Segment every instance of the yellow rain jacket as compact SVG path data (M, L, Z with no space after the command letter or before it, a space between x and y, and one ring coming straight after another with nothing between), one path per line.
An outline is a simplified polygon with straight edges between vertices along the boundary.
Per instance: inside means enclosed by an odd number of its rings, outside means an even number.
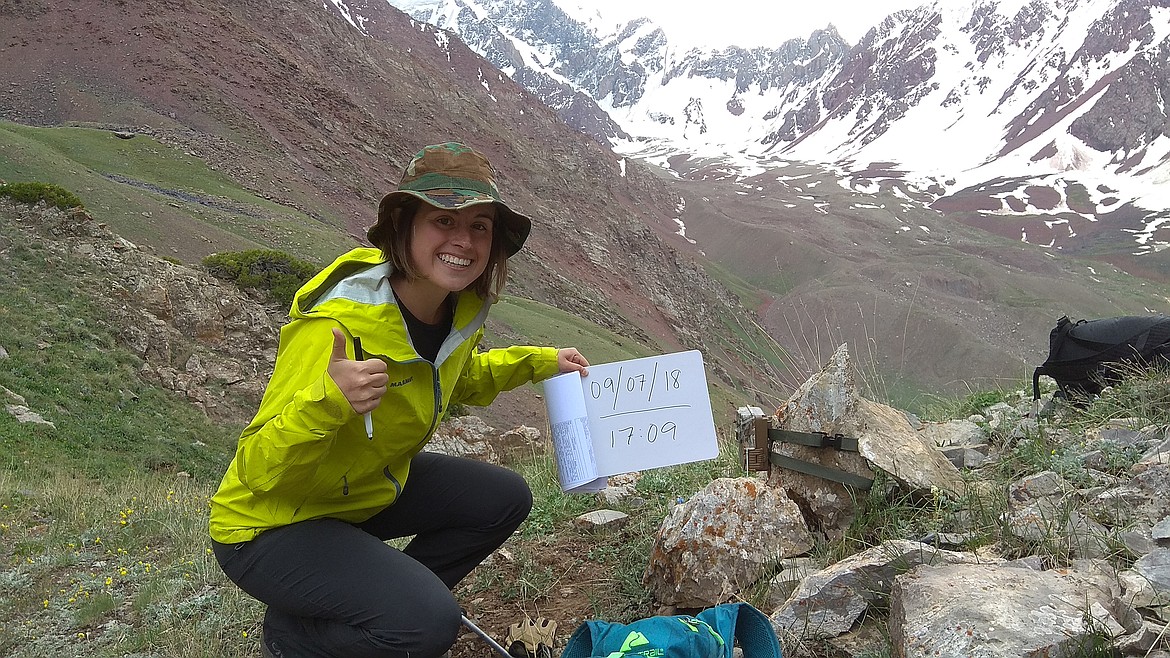
M364 248L345 253L301 288L294 298L289 323L282 328L274 372L254 420L243 430L234 458L211 501L210 532L213 539L226 545L249 541L265 530L305 520L328 517L354 522L364 521L394 502L408 478L411 460L431 437L445 410L453 404L487 405L502 391L557 374L557 349L549 347L516 347L479 352L477 348L490 305L471 291L458 293L451 329L433 364L419 356L413 347L389 282L391 266L383 262L379 250ZM352 359L352 337L360 337L367 358L380 358L388 363L388 391L372 414L374 437L368 439L362 415L355 411L326 371L332 350L332 328L339 326L349 339L349 353Z

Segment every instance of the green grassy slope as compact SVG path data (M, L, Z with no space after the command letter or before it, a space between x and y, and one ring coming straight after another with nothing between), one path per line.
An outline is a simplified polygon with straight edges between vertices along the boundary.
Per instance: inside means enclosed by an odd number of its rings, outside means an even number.
M63 468L82 477L107 477L156 468L187 472L200 479L218 478L230 458L238 428L217 427L185 399L144 383L136 374L142 360L120 344L116 328L77 281L79 277L101 277L83 257L47 258L47 249L0 221L0 240L7 246L0 270L6 284L0 287L0 344L8 355L0 361L0 385L13 393L0 392L0 402L15 404L23 397L25 405L56 426L18 423L11 414L0 413L0 470L19 470L36 475Z
M144 134L121 140L112 131L78 127L38 128L0 121L0 178L10 182L37 181L54 183L75 192L95 216L132 243L151 245L159 254L194 263L209 253L266 247L278 249L315 262L328 262L335 255L357 244L338 228L342 223L321 208L302 212L256 196L228 177L213 170L196 157Z

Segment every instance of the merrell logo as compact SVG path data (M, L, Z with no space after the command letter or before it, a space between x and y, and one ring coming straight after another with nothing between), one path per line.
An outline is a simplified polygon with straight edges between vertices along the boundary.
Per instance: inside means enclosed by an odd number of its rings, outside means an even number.
M388 383L388 388L400 387L405 385L413 381L413 376L400 381Z

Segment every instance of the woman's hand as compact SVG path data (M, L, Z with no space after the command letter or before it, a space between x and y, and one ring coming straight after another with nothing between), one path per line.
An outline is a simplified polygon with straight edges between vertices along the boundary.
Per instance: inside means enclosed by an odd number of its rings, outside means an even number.
M585 357L575 348L563 348L558 350L557 358L558 368L561 373L574 372L580 372L581 376L588 376L587 367L589 363Z
M333 346L328 368L328 374L345 396L357 413L365 413L377 407L382 396L386 393L388 380L387 364L379 359L372 359L357 361L349 359L346 350L346 337L340 329L333 328Z

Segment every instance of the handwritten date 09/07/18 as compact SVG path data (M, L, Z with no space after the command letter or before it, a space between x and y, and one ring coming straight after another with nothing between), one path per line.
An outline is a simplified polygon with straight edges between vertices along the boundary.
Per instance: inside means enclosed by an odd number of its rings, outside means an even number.
M616 377L607 377L601 381L593 381L590 385L590 393L594 399L598 399L605 395L613 395L612 408L617 409L620 396L624 393L636 395L640 398L643 394L647 402L652 401L655 391L666 392L680 388L680 378L682 374L679 369L674 369L658 372L658 365L656 362L653 372L648 376L645 372L623 377L620 367Z
M661 437L668 437L673 440L677 438L677 424L671 421L660 424L652 424L644 428L632 426L621 428L611 431L611 448L617 447L619 441L624 441L625 445L630 446L635 439L643 439L650 443L654 443Z

